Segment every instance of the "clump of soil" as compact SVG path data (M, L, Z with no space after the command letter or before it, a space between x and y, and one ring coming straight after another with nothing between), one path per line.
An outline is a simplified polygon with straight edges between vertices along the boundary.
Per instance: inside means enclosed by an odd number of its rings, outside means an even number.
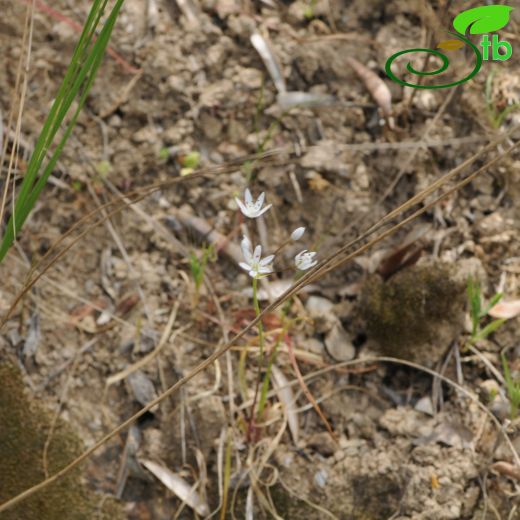
M378 276L370 277L363 286L360 309L361 315L366 324L367 336L374 341L383 354L416 362L431 364L437 360L460 331L463 321L465 291L462 283L455 280L452 272L446 264L416 265L400 272L385 282Z
M0 445L0 504L45 479L43 463L43 452L50 428L51 418L43 408L26 394L20 373L13 365L3 362L0 366ZM106 501L88 490L80 481L80 471L73 472L49 486L1 515L3 520L54 520L61 518L80 520L88 520L96 516L101 519L122 519L123 515L118 505L110 499ZM82 452L82 442L64 421L58 421L48 450L49 474L54 474Z

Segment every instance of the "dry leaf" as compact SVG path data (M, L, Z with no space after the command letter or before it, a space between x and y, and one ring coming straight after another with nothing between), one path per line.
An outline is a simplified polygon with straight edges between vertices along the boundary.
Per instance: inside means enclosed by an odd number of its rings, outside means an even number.
M491 308L488 313L491 317L501 319L509 319L514 318L520 315L520 300L514 300L512 301L503 301L498 303Z
M299 426L298 415L295 409L295 398L291 387L287 379L281 370L273 364L271 370L273 378L273 382L278 398L284 407L287 415L288 425L295 443L297 444L299 439Z
M332 95L310 93L295 91L289 92L280 92L277 96L277 103L284 111L297 106L302 107L314 107L331 106L337 101Z
M121 300L117 305L116 312L124 316L138 303L139 297L138 293L132 293Z
M491 470L514 479L520 481L520 468L507 462L503 461L499 461L491 465Z
M328 181L317 172L311 172L305 176L309 179L308 182L310 188L314 191L319 193L327 189L330 185L329 181Z
M256 32L251 35L250 40L252 44L264 62L265 65L278 92L279 93L287 92L285 80L281 71L281 68L267 40L259 33Z
M184 502L199 515L206 516L209 514L209 508L207 504L195 490L194 486L190 486L184 479L177 474L173 472L166 467L152 461L139 459L139 462L147 469L183 502Z
M339 320L337 320L333 327L327 334L325 338L325 346L326 344L328 354L336 361L348 361L354 358L356 353L355 348L349 335L347 334Z
M451 40L445 40L440 42L437 46L437 48L438 48L448 51L458 50L464 46L464 44L461 40L453 39Z
M390 116L392 112L391 100L391 93L388 87L382 79L377 74L355 59L351 57L346 57L347 60L358 76L363 82L371 95L386 117Z

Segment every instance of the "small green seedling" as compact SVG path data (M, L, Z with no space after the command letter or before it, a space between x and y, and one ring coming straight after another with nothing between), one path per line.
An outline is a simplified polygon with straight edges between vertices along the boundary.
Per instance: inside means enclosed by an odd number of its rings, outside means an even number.
M215 257L215 253L213 245L211 244L203 248L201 258L198 257L195 252L191 252L189 257L191 273L195 284L195 302L198 303L200 288L204 279L205 272L208 261L214 261Z
M511 405L511 419L513 420L517 417L520 406L520 379L514 379L511 375L510 368L508 363L504 354L502 354L502 362L508 397Z
M315 11L317 0L311 0L307 6L306 6L304 11L304 15L307 20L312 20L315 16Z
M488 314L491 308L497 304L502 298L502 293L496 293L493 297L483 309L482 304L481 287L479 281L470 277L468 280L467 290L470 309L470 316L472 324L471 335L468 343L473 344L484 339L499 328L505 321L504 319L497 319L492 321L481 329L481 322Z
M169 159L170 155L170 151L169 147L162 147L159 151L159 159L162 161L166 161Z
M516 110L520 109L520 103L515 103L508 106L502 110L498 110L493 102L492 90L494 77L496 72L493 68L486 78L485 94L486 110L491 124L494 129L498 129L508 115Z
M192 151L185 155L182 159L182 166L185 168L189 168L194 169L198 167L200 163L201 159L200 153L196 151Z
M78 180L73 180L71 185L72 189L76 192L81 192L83 188L83 184Z
M199 166L201 159L200 153L196 151L192 151L182 157L180 161L182 167L180 171L180 176L186 176L192 174L195 169Z
M107 178L111 171L112 171L112 167L109 161L105 160L101 160L103 161L98 162L95 166L96 171L101 178Z

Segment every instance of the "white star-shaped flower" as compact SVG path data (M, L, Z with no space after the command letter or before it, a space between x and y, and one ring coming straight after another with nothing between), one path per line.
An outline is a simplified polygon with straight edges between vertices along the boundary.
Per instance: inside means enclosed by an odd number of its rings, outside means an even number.
M244 203L238 198L234 198L239 207L241 211L246 217L251 218L257 218L263 214L271 208L272 204L267 205L266 207L262 209L264 203L265 197L265 192L262 192L256 201L254 203L251 193L249 189L245 189Z
M270 255L261 260L261 245L257 245L253 253L252 249L252 245L249 239L245 235L241 243L241 244L242 251L245 261L239 263L240 267L247 271L252 278L259 278L272 273L273 269L271 264L274 258L274 255Z
M303 271L311 268L317 265L318 261L314 259L316 252L310 252L306 250L303 250L295 256L295 264L298 269Z

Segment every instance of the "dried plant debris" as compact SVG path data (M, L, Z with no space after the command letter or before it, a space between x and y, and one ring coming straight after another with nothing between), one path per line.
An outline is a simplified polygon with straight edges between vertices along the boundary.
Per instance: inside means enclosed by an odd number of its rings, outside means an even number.
M199 515L204 516L209 515L209 508L206 502L196 490L197 485L191 485L181 476L173 472L165 466L149 460L141 459L138 461L158 479L184 503L185 503Z
M354 70L358 77L362 80L368 91L376 102L385 117L389 117L392 113L392 98L390 90L383 80L374 72L354 58L349 56L345 58Z

